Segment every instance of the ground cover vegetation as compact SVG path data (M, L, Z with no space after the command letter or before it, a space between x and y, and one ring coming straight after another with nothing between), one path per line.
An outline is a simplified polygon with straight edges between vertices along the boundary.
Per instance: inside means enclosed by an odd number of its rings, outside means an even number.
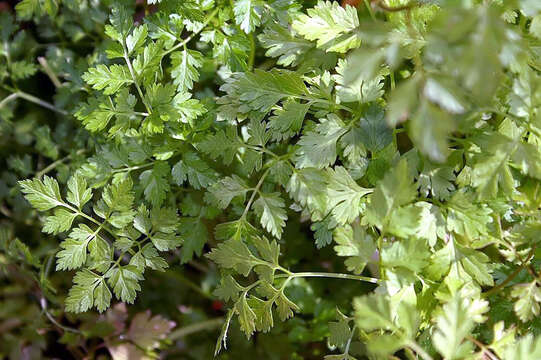
M534 0L367 0L356 1L238 0L103 0L24 0L0 3L0 213L0 355L7 358L218 359L423 359L541 360L541 247L541 2Z

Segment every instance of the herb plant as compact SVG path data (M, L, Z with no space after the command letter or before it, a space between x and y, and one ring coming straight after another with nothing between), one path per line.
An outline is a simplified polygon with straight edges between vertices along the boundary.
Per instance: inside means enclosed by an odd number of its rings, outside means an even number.
M18 357L31 352L47 358L61 351L74 358L109 356L114 359L163 357L185 359L238 358L355 360L360 359L541 359L541 248L541 20L541 2L534 0L373 0L356 1L234 0L146 1L24 0L0 13L0 132L4 165L0 180L0 264L2 287L0 318L0 356ZM33 334L15 328L44 330Z

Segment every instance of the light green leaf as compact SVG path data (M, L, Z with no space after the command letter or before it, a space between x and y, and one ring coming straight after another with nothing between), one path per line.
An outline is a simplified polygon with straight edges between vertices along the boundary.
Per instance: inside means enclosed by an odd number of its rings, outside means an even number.
M344 53L348 50L357 47L360 43L360 38L356 30L359 25L359 19L355 7L349 6L342 8L339 3L335 2L319 0L317 4L314 8L308 9L307 15L302 14L292 24L293 29L309 40L316 41L318 47L328 51Z
M101 64L93 68L87 69L89 70L82 75L83 80L97 90L103 90L104 95L111 95L116 93L123 87L134 82L126 66L113 64L115 65L108 66Z
M45 174L43 180L37 179L30 180L30 179L20 181L19 184L23 193L32 206L38 210L45 211L64 204L63 203L58 184L56 180L46 175Z
M285 201L280 197L280 193L260 193L260 197L254 203L254 210L260 218L261 225L275 237L280 238L286 224L284 220L287 220L287 213L285 209Z
M376 246L373 238L368 234L367 234L365 229L356 222L352 226L348 225L336 228L334 232L334 240L338 244L334 246L334 250L338 256L349 257L345 260L345 264L348 270L356 274L361 274L367 264L368 263L373 261L373 257L376 251Z
M85 178L81 175L77 173L69 179L67 184L68 186L67 201L74 205L80 210L92 197L92 189L87 188L87 183Z

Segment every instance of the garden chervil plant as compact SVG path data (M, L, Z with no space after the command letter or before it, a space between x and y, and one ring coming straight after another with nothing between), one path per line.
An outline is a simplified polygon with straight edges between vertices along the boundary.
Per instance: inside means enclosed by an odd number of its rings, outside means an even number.
M56 326L80 335L64 342L91 357L100 351L84 345L94 341L78 312L105 313L112 326L126 322L110 306L119 301L143 308L154 301L173 301L172 310L186 301L199 310L188 320L171 311L169 317L185 327L168 334L175 323L140 312L132 322L159 321L164 329L137 349L138 338L123 339L107 333L103 345L114 359L131 350L133 358L153 357L167 335L171 341L221 324L216 344L201 340L197 352L164 352L163 357L229 359L250 354L270 359L541 359L540 287L541 193L541 60L541 6L536 0L417 0L313 1L278 0L108 1L96 7L91 2L23 0L17 4L15 17L7 11L0 14L1 131L8 160L0 181L4 235L0 248L6 263L35 275L43 313ZM180 300L175 305L167 279L181 279ZM53 315L47 309L47 300L57 307ZM213 299L214 311L201 304ZM148 306L153 313L167 310ZM248 342L257 335L256 347ZM41 226L41 233L27 229Z

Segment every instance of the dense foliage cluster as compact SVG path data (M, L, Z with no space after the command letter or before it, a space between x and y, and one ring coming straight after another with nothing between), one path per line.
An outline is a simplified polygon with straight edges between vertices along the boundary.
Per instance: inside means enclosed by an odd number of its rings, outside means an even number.
M160 356L173 359L244 359L258 356L262 359L442 359L541 360L541 212L541 2L537 0L366 0L362 1L236 0L104 0L23 0L0 11L0 132L3 163L0 182L0 357L149 359Z

